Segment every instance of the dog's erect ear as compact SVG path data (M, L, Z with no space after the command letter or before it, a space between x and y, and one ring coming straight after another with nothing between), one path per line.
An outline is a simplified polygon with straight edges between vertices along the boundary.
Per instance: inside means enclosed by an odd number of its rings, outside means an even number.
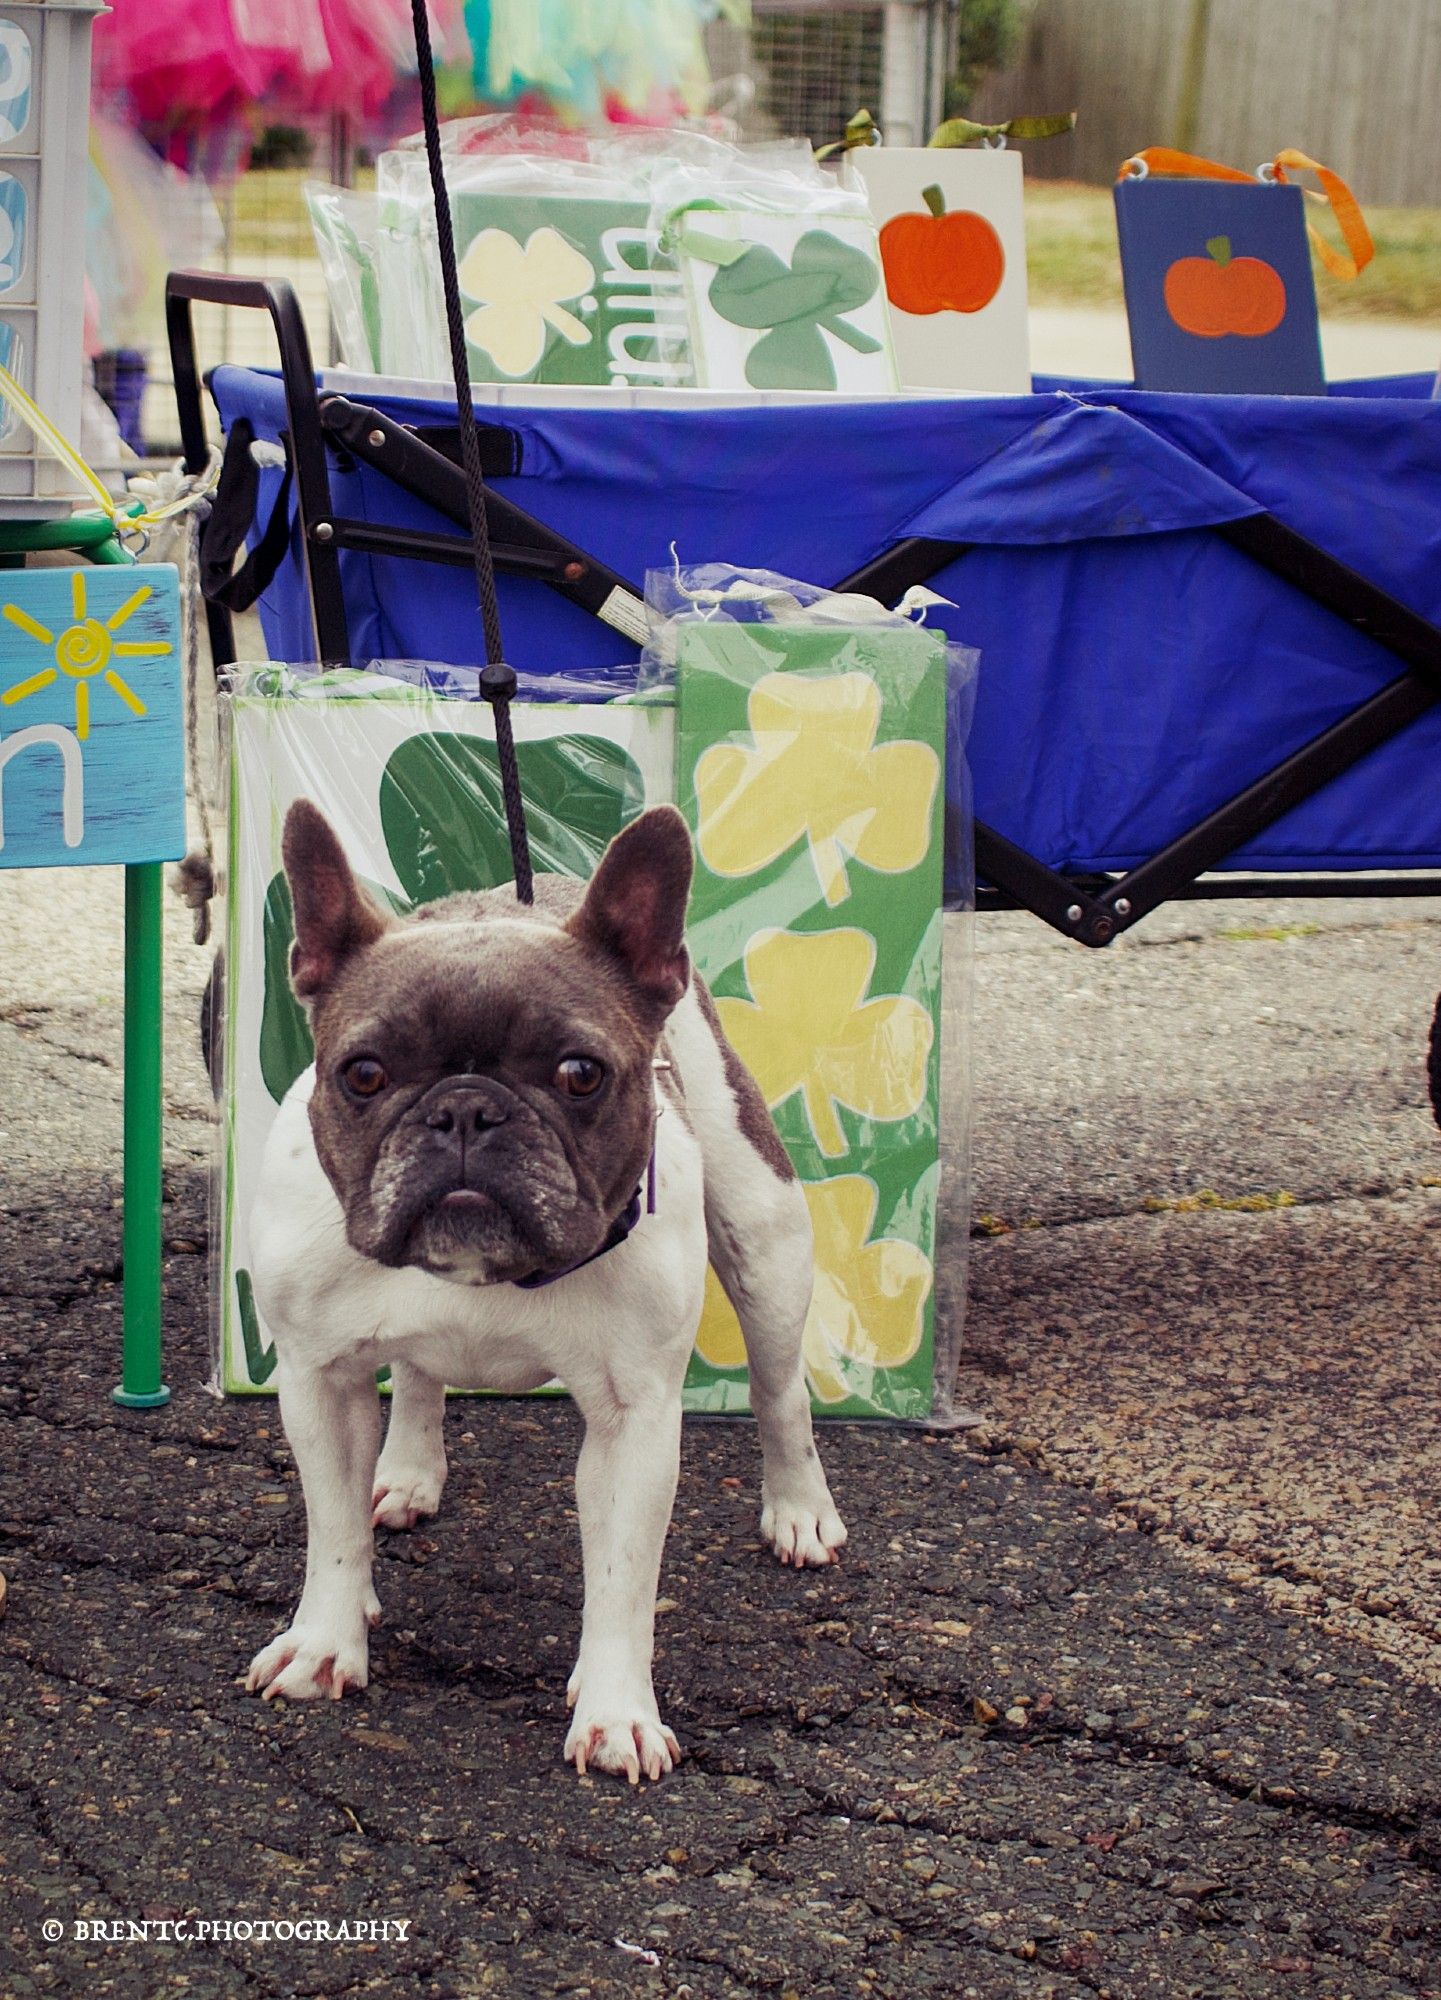
M583 942L601 948L620 961L637 989L667 1013L685 993L691 969L684 941L684 924L693 868L691 841L683 816L670 805L648 809L614 838L601 860L581 907L565 927Z
M359 886L331 825L310 801L301 799L290 806L283 832L283 859L293 905L295 938L290 961L291 983L299 999L311 1000L331 982L343 961L354 952L374 942L392 927L392 921Z

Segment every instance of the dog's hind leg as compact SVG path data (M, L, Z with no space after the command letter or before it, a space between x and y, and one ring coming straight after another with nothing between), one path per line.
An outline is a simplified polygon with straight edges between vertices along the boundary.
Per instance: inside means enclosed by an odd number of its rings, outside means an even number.
M751 1400L763 1451L761 1534L784 1563L821 1566L834 1561L848 1535L832 1499L814 1440L802 1345L813 1285L813 1251L809 1209L757 1085L726 1041L705 988L700 983L675 1012L668 1033L679 1064L687 1108L703 1150L709 1258L738 1316L745 1344Z
M832 1499L813 1436L810 1402L802 1360L802 1337L810 1304L813 1278L810 1217L798 1183L774 1180L761 1204L754 1203L755 1183L765 1170L751 1167L752 1184L744 1198L733 1188L707 1186L707 1217L711 1261L739 1319L745 1343L751 1400L763 1450L761 1534L784 1563L818 1566L833 1562L847 1533Z
M447 1472L443 1433L445 1410L445 1386L404 1359L397 1358L392 1362L390 1412L384 1446L376 1469L373 1496L373 1525L393 1529L409 1529L420 1517L437 1513Z

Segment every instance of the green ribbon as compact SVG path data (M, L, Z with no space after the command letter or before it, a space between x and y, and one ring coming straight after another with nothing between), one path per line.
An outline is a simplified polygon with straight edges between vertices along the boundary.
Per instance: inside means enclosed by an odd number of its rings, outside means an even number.
M740 259L748 248L747 243L717 236L695 225L694 216L709 214L736 214L737 208L712 197L698 197L670 213L660 234L659 247L664 254L673 255L679 248L700 261L726 268Z
M815 158L819 161L864 146L880 144L881 135L868 109L860 109L847 122L844 138L815 150Z
M948 120L938 127L927 144L934 148L958 148L988 139L1040 140L1071 131L1077 123L1077 113L1073 112L1017 118L997 123L981 123L960 117Z
M719 237L709 232L698 229L688 222L684 222L674 231L673 245L699 261L723 268L731 266L744 256L750 246L744 241Z
M1045 139L1074 129L1078 118L1075 112L1027 117L1023 116L996 123L984 123L958 117L945 121L927 143L933 148L956 148L995 138L1014 139L1020 141ZM869 110L860 109L847 121L844 139L816 149L815 157L819 161L862 147L879 144L882 138Z

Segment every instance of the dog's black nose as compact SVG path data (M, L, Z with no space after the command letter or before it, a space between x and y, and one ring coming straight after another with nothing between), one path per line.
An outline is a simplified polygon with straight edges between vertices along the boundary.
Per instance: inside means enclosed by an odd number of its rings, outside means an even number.
M457 1135L464 1141L504 1124L508 1116L507 1107L495 1097L477 1090L473 1084L462 1084L440 1095L433 1095L425 1117L426 1126L443 1135Z

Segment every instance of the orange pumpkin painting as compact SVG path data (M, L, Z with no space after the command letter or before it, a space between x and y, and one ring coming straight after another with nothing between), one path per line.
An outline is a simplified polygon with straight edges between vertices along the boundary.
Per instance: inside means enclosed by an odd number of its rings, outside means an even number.
M1164 301L1170 317L1183 331L1205 338L1218 338L1228 334L1251 338L1267 335L1279 326L1286 313L1286 289L1279 272L1269 263L1251 256L1233 257L1230 239L1220 235L1206 241L1207 257L1183 257L1170 265L1164 279Z
M889 301L904 312L922 316L947 311L974 314L994 300L1004 276L1005 260L999 235L983 215L971 210L947 211L941 188L934 184L922 190L928 212L909 211L892 217L880 230L879 242Z

